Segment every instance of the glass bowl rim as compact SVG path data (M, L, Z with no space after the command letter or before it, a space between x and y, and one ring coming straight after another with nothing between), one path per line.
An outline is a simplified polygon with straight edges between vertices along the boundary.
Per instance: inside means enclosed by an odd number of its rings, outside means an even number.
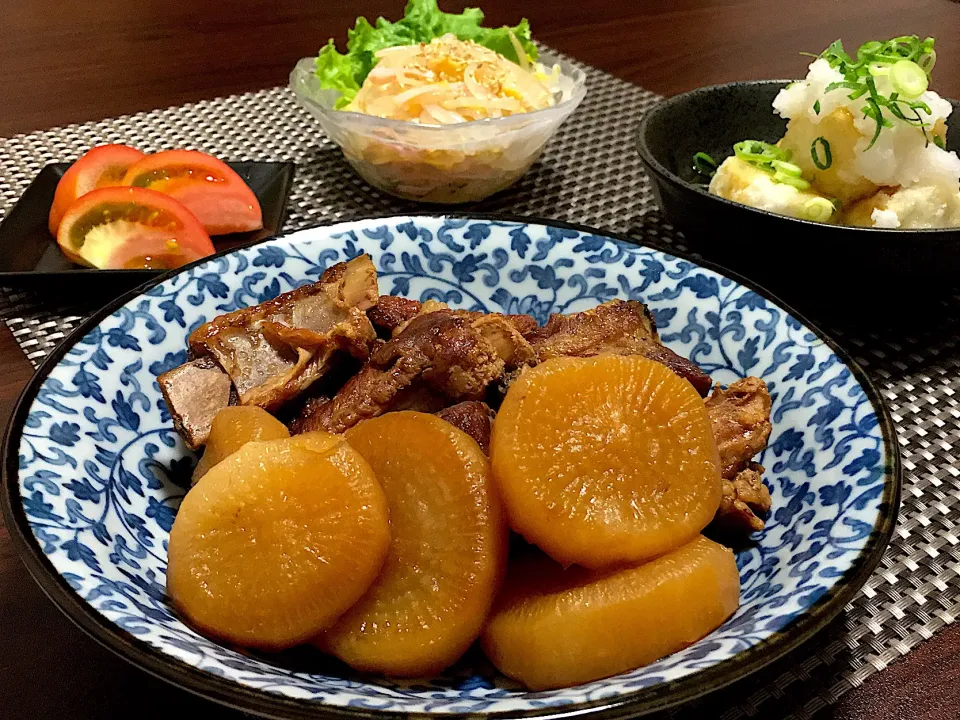
M551 122L555 117L563 117L572 112L584 98L587 90L586 75L583 69L558 54L542 52L540 58L546 65L559 64L562 74L571 78L574 83L570 96L558 103L549 107L499 118L489 118L444 125L426 125L411 121L391 119L354 112L328 108L303 91L301 86L315 76L313 70L316 57L306 57L299 60L289 76L289 85L299 104L309 110L314 110L338 125L365 125L371 128L393 128L399 130L415 129L419 132L441 134L472 128L495 126L510 130L515 126L524 126L533 121Z

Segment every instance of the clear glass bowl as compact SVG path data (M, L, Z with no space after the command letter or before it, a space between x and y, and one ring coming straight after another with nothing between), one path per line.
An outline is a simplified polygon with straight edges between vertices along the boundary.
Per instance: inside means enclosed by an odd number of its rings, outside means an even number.
M559 63L563 75L574 80L569 96L551 108L501 118L438 126L430 126L332 109L340 92L321 89L314 72L315 58L302 58L290 75L290 85L299 104L316 118L326 133L342 150L346 159L361 177L376 188L402 198L426 202L453 204L480 200L511 185L522 176L537 159L551 136L582 100L586 91L585 75L582 70L545 52L539 59L547 68Z

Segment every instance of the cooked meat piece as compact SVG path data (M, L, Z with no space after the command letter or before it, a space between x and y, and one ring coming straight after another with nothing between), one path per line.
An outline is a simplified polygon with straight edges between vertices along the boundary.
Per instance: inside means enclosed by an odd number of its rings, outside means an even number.
M529 339L536 349L540 361L555 357L589 357L605 353L629 355L638 353L634 351L651 341L659 342L654 321L647 307L638 301L613 300L586 311L566 315L552 314L545 326L530 334Z
M368 311L368 317L376 328L385 330L391 333L420 313L421 302L396 296L383 295L378 298L377 304Z
M442 393L422 384L416 384L399 392L391 402L387 410L389 412L409 410L425 413L434 414L450 405L450 400Z
M395 296L383 295L378 300L377 305L369 310L368 316L376 328L393 332L401 328L417 315L449 308L443 303L431 300L424 303L417 301ZM540 328L532 316L520 314L503 315L498 313L483 313L468 311L456 311L462 313L469 313L470 317L495 316L505 318L524 337Z
M765 448L772 429L770 419L771 399L764 380L754 377L748 377L730 384L725 390L717 386L705 402L712 424L719 452L723 479L732 480L743 470L754 456Z
M489 448L492 422L494 414L490 407L483 402L477 401L465 401L439 411L436 415L459 429L474 439L485 454L489 454Z
M190 350L197 355L212 354L210 346L221 332L228 329L255 330L264 322L290 328L323 333L348 317L350 308L365 312L377 302L378 289L376 271L368 255L362 255L346 263L339 263L328 268L316 282L293 290L260 304L221 315L196 329L188 339Z
M308 398L292 418L286 423L291 434L294 435L321 429L313 426L313 419L318 413L322 412L322 408L326 405L331 402L331 398L321 395Z
M414 362L401 362L385 371L366 365L344 385L334 398L326 401L309 401L290 425L291 434L297 434L319 430L340 434L363 420L378 416L389 410L391 404L400 392L409 387L421 370Z
M468 317L459 316L455 311L444 310L421 315L411 320L398 336L381 347L370 357L369 365L382 370L412 361L420 368L419 373L428 384L452 398L479 398L489 383L503 374L505 361L498 351L498 347L490 342ZM478 321L486 328L486 319Z
M555 357L589 357L606 354L629 355L642 355L667 366L678 375L687 379L703 397L711 388L711 380L697 365L660 344L654 321L647 307L638 301L613 300L586 311L567 315L553 314L546 325L528 336L540 362Z
M771 507L771 498L768 488L762 483L763 466L751 462L732 479L722 479L722 497L720 507L714 521L715 526L726 534L741 536L764 529L764 520L759 516L767 514Z
M521 351L512 345L500 346L505 337L516 339L497 324L509 326L503 319L493 322L485 318L474 318L448 309L415 316L398 335L375 350L364 368L344 385L334 398L327 403L311 405L293 425L295 432L322 430L337 433L343 432L362 420L388 412L409 388L428 388L453 399L476 399L482 397L488 385L503 375L507 361L514 361Z
M206 357L189 362L160 375L157 380L176 429L189 447L194 451L206 443L214 416L222 409L231 404L232 385L228 376L213 359Z
M489 314L461 313L461 311L453 311L456 315L472 321L472 327L476 329L486 341L490 343L503 361L507 369L513 369L536 362L536 354L532 347L513 323L511 316L505 316L497 314Z
M524 338L529 339L529 336L541 328L533 316L525 314L509 314L504 316L511 324Z
M354 307L362 311L367 311L377 303L379 291L378 287L377 272L369 255L363 254L349 261L338 263L326 269L318 281L333 300L349 307Z
M325 373L337 352L345 352L361 360L366 359L376 335L365 313L375 303L377 296L376 274L369 257L364 255L349 262L335 265L324 272L319 281L283 294L268 302L222 315L194 331L189 338L190 348L195 356L213 356L229 375L239 396L241 404L256 405L273 410L302 392Z
M399 391L388 400L382 410L378 409L381 403L375 398L371 405L358 407L358 413L366 418L389 412L408 410L433 414L450 405L450 400L445 395L421 384L409 386ZM298 434L319 428L317 424L320 420L315 419L319 414L329 412L332 408L323 408L332 401L330 397L320 396L308 399L288 424L291 434ZM389 393L389 383L384 383L382 378L369 371L364 378L356 381L348 388L344 384L344 390L352 398L359 398L365 388L383 393ZM356 423L352 420L344 420L349 427ZM357 377L363 370L352 376Z
M702 397L706 396L712 385L712 379L700 367L690 360L676 353L669 348L658 343L654 343L649 346L643 354L648 358L666 366L679 376L688 380Z

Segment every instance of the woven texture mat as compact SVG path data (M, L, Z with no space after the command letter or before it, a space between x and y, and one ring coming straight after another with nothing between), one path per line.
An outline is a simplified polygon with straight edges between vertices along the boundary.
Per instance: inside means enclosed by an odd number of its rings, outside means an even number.
M736 685L669 714L677 718L808 718L960 616L960 546L956 518L960 518L960 464L952 452L960 434L960 412L956 394L960 387L960 324L955 323L915 337L898 336L896 342L839 328L826 328L853 354L877 383L897 423L904 462L905 482L900 520L890 549L860 595L830 627L783 660ZM6 211L45 163L71 160L93 145L120 141L150 152L171 147L195 147L232 160L292 160L298 164L284 231L374 213L421 211L425 208L381 195L355 176L313 120L295 104L291 92L278 88L0 140L0 206ZM639 239L683 249L683 241L660 217L633 145L633 131L642 115L660 99L655 94L587 67L589 89L585 101L554 138L540 162L513 189L466 209L536 216L579 223L630 234ZM0 287L0 314L31 361L36 364L95 307L65 305Z

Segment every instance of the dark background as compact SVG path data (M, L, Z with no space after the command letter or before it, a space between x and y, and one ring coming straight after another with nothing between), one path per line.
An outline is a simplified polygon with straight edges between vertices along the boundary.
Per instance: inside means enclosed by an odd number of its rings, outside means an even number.
M286 83L296 59L315 54L330 36L342 44L357 15L401 17L403 0L0 0L0 136ZM484 0L471 3L441 0L442 9L453 11L470 4L481 4L491 24L515 23L521 16L529 17L536 38L589 63L662 94L673 94L703 84L743 79L794 77L803 73L805 62L798 51L818 52L840 36L854 47L865 40L913 33L937 36L940 59L936 88L947 96L960 97L960 4L945 0Z

